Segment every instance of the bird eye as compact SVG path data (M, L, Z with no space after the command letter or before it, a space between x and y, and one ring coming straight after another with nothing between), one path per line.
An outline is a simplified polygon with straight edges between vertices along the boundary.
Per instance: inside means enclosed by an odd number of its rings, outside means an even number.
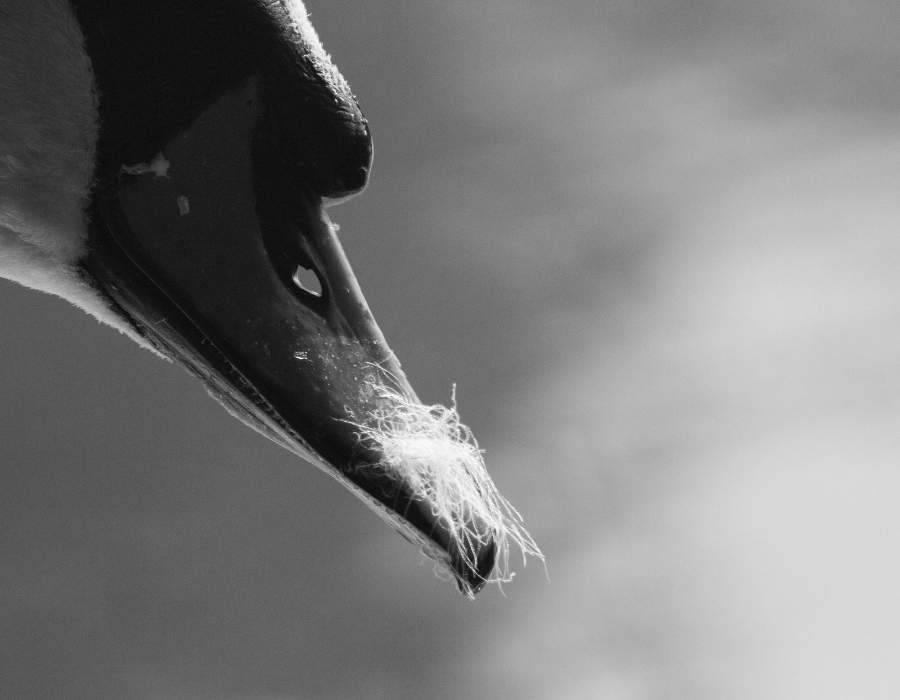
M299 289L317 298L323 297L323 289L321 281L317 272L313 269L300 264L297 267L292 276L292 280Z

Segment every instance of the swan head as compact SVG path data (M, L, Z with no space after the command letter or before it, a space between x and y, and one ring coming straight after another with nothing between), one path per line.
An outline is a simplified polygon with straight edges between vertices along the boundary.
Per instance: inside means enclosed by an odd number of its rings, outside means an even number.
M511 540L537 553L515 512L493 487L470 433L460 426L455 411L422 406L370 312L325 207L364 188L371 167L372 147L368 124L347 84L323 49L300 0L203 0L191 1L11 0L0 7L0 145L0 275L69 300L156 353L184 365L238 419L334 476L451 573L463 593L471 596L493 577L495 561Z

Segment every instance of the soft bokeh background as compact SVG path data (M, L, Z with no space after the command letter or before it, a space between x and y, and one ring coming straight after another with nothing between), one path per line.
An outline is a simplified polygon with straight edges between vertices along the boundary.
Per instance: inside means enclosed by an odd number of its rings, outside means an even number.
M629 0L492 0L482 3L308 1L314 22L374 124L377 152L374 178L366 195L333 212L375 313L423 398L445 401L457 381L461 410L478 434L496 481L522 511L548 557L550 581L531 564L505 589L467 603L432 575L429 564L335 483L231 420L194 381L62 303L3 283L0 292L0 695L5 698L262 700L367 698L708 699L896 698L900 693L900 512L900 45L900 6L893 2Z

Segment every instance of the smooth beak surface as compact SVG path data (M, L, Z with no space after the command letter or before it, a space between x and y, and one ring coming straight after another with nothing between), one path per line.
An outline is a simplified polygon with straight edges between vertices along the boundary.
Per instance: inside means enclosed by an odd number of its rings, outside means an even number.
M489 578L496 559L495 543L484 539L464 552L429 503L422 502L404 476L376 468L383 458L376 446L360 439L358 424L393 400L374 388L385 387L405 400L416 401L415 394L371 314L323 206L323 196L303 176L311 166L286 157L280 147L283 126L271 118L257 80L250 77L242 87L223 96L169 142L150 163L110 163L91 207L91 248L83 268L153 346L191 370L232 413L279 444L308 459L344 483L403 534L453 571L461 591L472 596Z

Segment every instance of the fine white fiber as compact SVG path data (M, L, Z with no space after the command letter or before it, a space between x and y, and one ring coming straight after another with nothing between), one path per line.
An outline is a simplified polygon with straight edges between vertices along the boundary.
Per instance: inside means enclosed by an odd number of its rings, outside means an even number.
M374 385L373 390L380 399L379 408L360 421L358 416L349 422L358 429L360 438L379 451L383 459L373 468L382 469L404 482L411 490L414 499L428 508L435 519L445 527L464 561L474 567L476 552L492 541L497 548L497 565L488 582L500 584L511 581L514 574L509 569L509 550L513 544L521 551L524 565L529 555L544 561L544 556L525 528L521 515L499 492L486 469L483 454L469 428L459 421L454 387L449 408L439 404L425 406L381 385Z
M151 161L121 166L121 172L130 175L152 174L156 177L169 177L168 172L171 164L162 152L159 152Z

